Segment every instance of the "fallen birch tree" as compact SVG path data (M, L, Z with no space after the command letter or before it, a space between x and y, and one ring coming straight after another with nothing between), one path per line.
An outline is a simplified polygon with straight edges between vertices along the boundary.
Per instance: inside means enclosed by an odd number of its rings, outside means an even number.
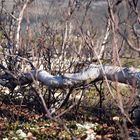
M140 87L140 70L138 69L133 68L121 67L106 65L98 65L92 64L87 67L81 70L80 72L76 73L66 73L62 75L52 75L46 71L44 70L37 70L35 69L30 72L26 73L24 73L18 77L15 76L11 73L1 66L5 72L0 76L0 83L1 85L9 88L9 89L13 89L18 85L24 85L32 83L34 81L38 81L42 83L44 85L50 88L67 88L69 87L83 85L83 83L89 84L89 83L93 82L97 82L97 81L106 79L112 81L127 84L132 86L138 88Z

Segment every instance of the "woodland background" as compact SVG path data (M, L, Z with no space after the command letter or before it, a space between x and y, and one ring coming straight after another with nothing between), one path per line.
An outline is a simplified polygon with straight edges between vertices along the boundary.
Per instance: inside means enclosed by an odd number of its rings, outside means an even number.
M140 139L140 134L139 130L140 124L139 90L140 86L140 0L0 0L0 138L4 140L17 140L22 139L26 140L45 139L75 139L98 140L103 139L107 140L114 139Z

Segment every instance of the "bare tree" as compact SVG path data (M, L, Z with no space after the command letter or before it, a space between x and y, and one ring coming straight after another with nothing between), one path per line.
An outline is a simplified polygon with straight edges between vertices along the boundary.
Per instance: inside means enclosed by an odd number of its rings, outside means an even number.
M39 4L37 0L15 1L11 2L11 10L7 9L6 1L2 0L0 10L0 55L0 82L1 88L6 87L9 89L9 94L16 95L19 93L23 95L23 101L28 102L25 97L33 98L28 92L31 92L38 103L45 108L40 111L44 111L49 118L53 119L52 114L57 112L57 110L68 103L70 96L78 91L80 94L79 103L78 101L74 104L70 105L64 112L56 115L58 118L63 114L76 105L78 105L85 93L85 89L95 86L96 90L100 92L97 85L99 81L104 81L113 99L116 100L109 83L114 82L118 97L118 105L123 115L130 121L124 110L118 88L118 83L123 83L138 91L140 87L140 70L137 68L123 66L122 61L124 57L131 58L134 53L139 62L139 51L140 53L139 42L140 38L139 33L139 26L140 22L139 11L139 7L140 3L136 0L125 1L121 0L110 0L98 2L90 0L90 1L69 0L69 2L65 1L61 2L55 1L40 1ZM103 16L100 17L100 13L104 7L104 11ZM40 97L41 102L36 98ZM98 12L94 11L97 7ZM42 8L38 7L41 5Z

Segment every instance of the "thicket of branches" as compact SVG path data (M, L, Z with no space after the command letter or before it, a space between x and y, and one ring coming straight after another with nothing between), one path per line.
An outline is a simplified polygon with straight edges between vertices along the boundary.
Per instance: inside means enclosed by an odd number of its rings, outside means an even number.
M111 101L111 103L115 101L115 105L119 108L122 116L124 125L126 120L130 123L133 123L129 117L128 113L136 103L140 100L136 98L139 92L140 71L138 70L140 51L140 17L139 13L140 3L138 0L113 0L101 1L87 0L51 1L23 0L12 1L1 0L0 5L0 77L1 91L0 100L1 104L18 105L20 108L16 115L20 112L24 112L24 109L27 108L31 111L40 113L45 115L45 116L58 121L57 119L73 108L77 113L80 104L87 102L89 97L91 101L96 96L99 104L98 108L102 108L103 102L106 95ZM97 68L98 67L103 71L102 76L97 76L98 72L94 74ZM124 86L125 91L120 90L120 86L119 82L128 84ZM123 105L123 97L126 92L128 97ZM45 71L40 77L38 75L41 70ZM45 76L48 78L43 84L42 80ZM104 67L105 66L113 66L109 69ZM86 70L90 72L84 75ZM78 75L70 75L75 73L80 74ZM61 79L62 84L58 85ZM101 4L99 8L97 4ZM100 13L103 9L104 13ZM99 96L99 100L97 96L97 92ZM91 66L93 69L91 72ZM81 79L79 80L79 75Z

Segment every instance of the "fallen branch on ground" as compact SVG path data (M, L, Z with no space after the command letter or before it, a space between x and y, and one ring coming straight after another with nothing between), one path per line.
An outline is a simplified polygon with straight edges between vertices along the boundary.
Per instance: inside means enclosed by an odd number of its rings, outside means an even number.
M106 65L98 65L92 64L85 68L78 73L66 73L62 75L52 75L46 71L44 70L32 70L31 72L22 74L19 78L18 76L18 80L13 77L8 75L10 73L5 72L5 74L1 75L0 78L0 84L3 86L8 87L8 88L13 86L14 89L17 85L25 85L31 83L35 80L39 81L44 85L48 86L50 88L61 88L66 87L77 86L81 85L86 82L87 84L92 82L102 80L106 78L111 81L116 81L120 83L124 83L130 85L134 87L140 87L140 71L139 69L123 67L119 67Z

